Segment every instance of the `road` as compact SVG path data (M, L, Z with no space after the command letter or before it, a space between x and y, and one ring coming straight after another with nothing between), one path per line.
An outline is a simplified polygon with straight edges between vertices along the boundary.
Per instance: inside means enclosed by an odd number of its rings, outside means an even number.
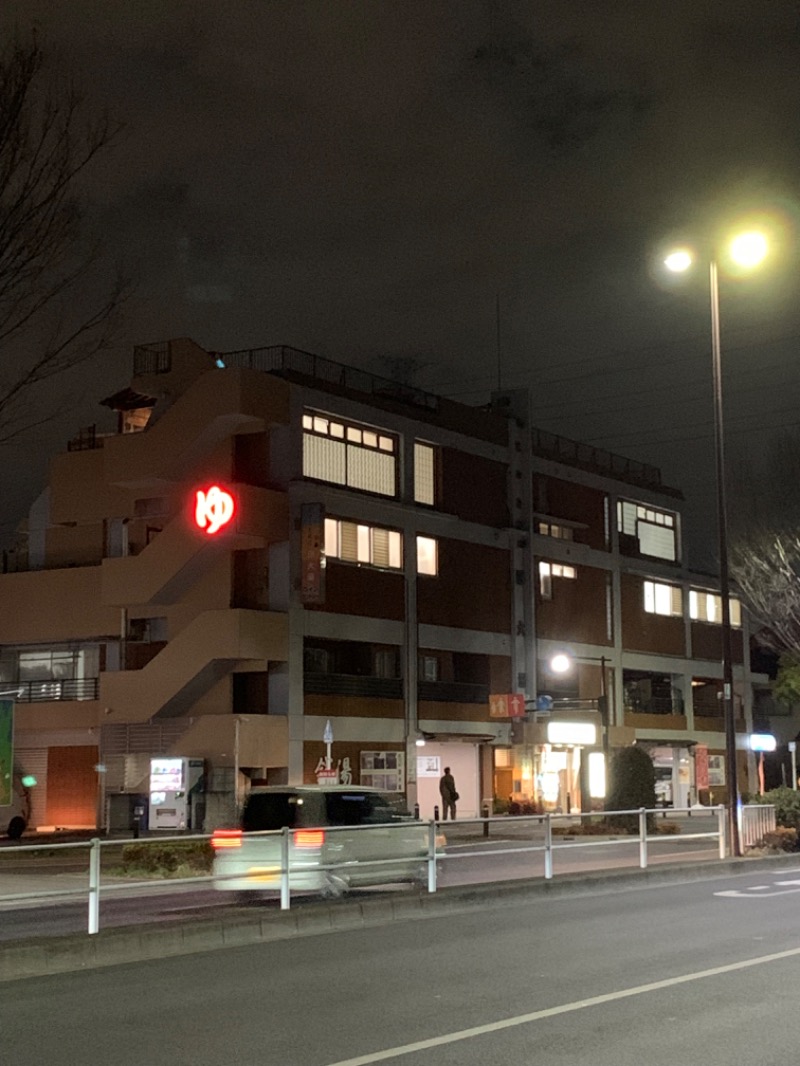
M0 871L0 941L83 932L87 927L87 883L86 864L85 852L69 851L63 853L51 852L40 865L30 853L22 853L14 863L8 854ZM517 826L499 836L475 840L475 826L450 827L445 857L439 865L440 884L444 887L544 876L544 853L522 851L528 843L542 844L541 828L531 826L531 833ZM204 885L180 887L161 882L134 891L116 878L117 889L101 893L101 928L145 922L170 922L213 913L217 909L235 905L231 898ZM606 868L636 867L640 859L636 839L603 844L564 840L557 841L554 862L555 877ZM648 846L649 863L715 859L719 855L717 842L706 838L692 839L692 834L711 831L713 819L697 820L680 835L651 840ZM59 890L78 889L82 898L73 902L47 898L31 902L2 901L5 894ZM293 905L308 905L308 901L298 897ZM278 906L275 901L263 905Z
M672 1066L676 1064L785 1066L798 1060L794 1024L800 953L798 922L800 879L788 866L786 871L570 896L549 897L502 907L163 960L0 985L0 1024L4 1061L19 1066L73 1066L77 1062L118 1066L399 1066L606 1066Z

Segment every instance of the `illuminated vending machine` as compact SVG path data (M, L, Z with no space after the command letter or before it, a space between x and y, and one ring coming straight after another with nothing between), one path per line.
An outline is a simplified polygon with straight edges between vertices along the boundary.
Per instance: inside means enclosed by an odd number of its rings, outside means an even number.
M193 801L202 790L204 765L203 760L181 757L151 757L150 766L150 790L149 830L179 831L193 828Z

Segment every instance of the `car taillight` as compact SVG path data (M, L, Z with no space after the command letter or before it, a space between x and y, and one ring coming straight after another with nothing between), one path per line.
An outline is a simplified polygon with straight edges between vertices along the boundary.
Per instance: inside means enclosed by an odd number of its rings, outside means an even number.
M324 829L301 829L294 832L294 843L297 848L304 848L320 847L324 844L325 834Z
M220 849L241 847L242 843L242 830L215 830L212 836L211 841L212 847L216 850Z

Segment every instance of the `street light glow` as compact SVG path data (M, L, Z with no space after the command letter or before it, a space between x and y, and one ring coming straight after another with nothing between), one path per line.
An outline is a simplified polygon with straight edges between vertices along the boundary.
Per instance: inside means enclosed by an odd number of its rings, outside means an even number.
M761 263L768 253L768 244L765 235L757 231L750 231L739 235L730 242L730 254L733 261L739 266L746 268L754 267Z
M675 273L685 272L693 265L693 255L688 249L683 248L672 251L664 260L665 267Z
M566 653L558 653L551 658L550 663L550 667L553 673L560 674L568 673L572 666L572 659Z

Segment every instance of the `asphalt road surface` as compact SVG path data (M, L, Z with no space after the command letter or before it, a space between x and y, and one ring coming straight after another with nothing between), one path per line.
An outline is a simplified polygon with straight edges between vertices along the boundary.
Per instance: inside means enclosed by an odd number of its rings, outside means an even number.
M739 1066L785 1066L798 1061L795 1019L800 961L800 878L788 866L785 872L753 873L699 882L543 899L478 912L392 923L384 927L313 936L186 957L26 980L0 986L0 1028L4 1063L15 1066L371 1066L374 1062L402 1066L575 1066Z

